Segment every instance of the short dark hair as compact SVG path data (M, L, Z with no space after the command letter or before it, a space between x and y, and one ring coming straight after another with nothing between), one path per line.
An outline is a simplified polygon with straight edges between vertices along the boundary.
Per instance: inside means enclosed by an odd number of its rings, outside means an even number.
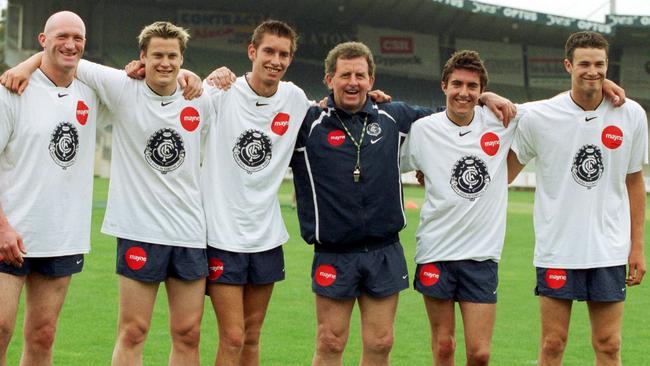
M283 38L288 38L291 42L291 55L293 56L297 49L298 35L294 29L286 23L278 20L268 19L257 26L253 32L251 39L251 43L256 50L261 43L262 39L265 34L271 34Z
M575 49L580 48L593 48L605 50L606 55L608 55L609 47L608 41L599 33L591 31L582 31L571 34L567 40L565 46L565 58L572 63Z
M446 85L450 76L455 69L463 69L479 73L481 91L486 89L488 82L488 73L478 52L471 50L461 50L455 52L447 61L444 66L442 72L441 80Z

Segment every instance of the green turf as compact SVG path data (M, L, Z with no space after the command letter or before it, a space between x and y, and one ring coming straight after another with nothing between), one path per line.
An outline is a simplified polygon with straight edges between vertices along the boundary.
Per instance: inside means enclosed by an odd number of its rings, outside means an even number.
M107 180L97 179L95 183L95 197L93 214L92 251L87 257L84 271L74 277L60 319L54 357L55 365L109 365L116 330L117 308L117 277L114 273L115 261L115 239L99 233L107 192ZM537 299L532 293L535 278L532 263L533 236L532 223L532 192L513 191L510 195L507 238L500 267L499 301L497 307L497 319L493 340L492 365L535 365L537 352L539 328ZM310 363L314 345L315 323L314 302L310 287L311 248L301 241L295 210L291 208L292 185L284 183L280 193L283 214L292 239L284 246L287 279L276 286L262 334L262 365L306 365ZM392 364L413 366L431 364L428 325L421 296L409 288L401 294L397 317ZM650 286L646 284L629 290L625 308L622 357L625 365L650 365L650 354L647 350L650 325L647 314L650 307ZM144 356L144 365L165 365L170 345L167 327L167 306L164 287L161 287ZM565 354L565 365L586 365L594 363L590 342L588 317L584 303L575 303L568 348ZM217 341L216 325L211 305L206 300L206 309L202 325L201 364L213 364ZM414 268L412 261L415 247L414 233L418 222L418 211L408 210L409 225L401 234L412 277ZM358 312L354 312L348 346L344 358L344 365L358 364L360 346ZM18 323L8 354L8 365L17 365L22 345L22 306ZM456 362L460 365L465 363L461 322L458 317ZM423 197L422 188L406 187L405 199L421 204Z

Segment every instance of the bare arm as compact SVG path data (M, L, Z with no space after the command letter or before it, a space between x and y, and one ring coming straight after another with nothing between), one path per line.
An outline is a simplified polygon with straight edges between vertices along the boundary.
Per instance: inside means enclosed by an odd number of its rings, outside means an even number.
M632 286L640 284L646 271L646 267L644 253L644 228L645 216L646 196L644 180L642 171L626 175L626 185L628 193L630 206L631 230L631 248L628 260L628 276L625 282L630 286Z
M524 167L519 161L514 151L510 150L508 154L507 160L508 172L508 184L511 184Z
M602 86L604 94L611 102L614 106L618 107L625 103L625 97L626 99L625 90L609 79L605 79Z
M40 67L43 53L42 51L33 55L24 61L12 68L4 72L0 77L0 83L8 89L13 92L21 95L27 86L31 75L33 73Z

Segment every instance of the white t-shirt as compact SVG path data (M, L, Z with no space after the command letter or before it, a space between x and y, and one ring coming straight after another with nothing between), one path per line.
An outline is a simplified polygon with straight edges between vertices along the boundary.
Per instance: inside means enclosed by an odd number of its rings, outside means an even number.
M215 115L208 97L203 97L190 101L184 99L179 87L172 96L160 96L153 92L144 81L131 79L122 71L81 60L77 72L78 77L96 91L112 115L113 131L111 174L108 199L102 232L113 236L150 243L183 247L202 248L206 247L205 218L201 201L199 173L201 136Z
M441 261L468 260L499 260L504 242L507 204L507 155L514 136L516 121L511 122L507 129L487 108L475 107L473 120L468 126L458 126L447 117L445 111L422 118L413 124L402 148L401 165L402 171L421 170L425 176L426 197L421 209L420 222L416 235L416 250L415 261L419 264Z
M75 79L68 87L57 87L40 69L32 74L29 86L21 97L10 93L4 88L0 88L0 204L11 225L22 237L27 252L26 257L51 257L87 253L90 249L90 238L96 122L99 101L94 92L87 86Z
M548 268L595 268L627 264L630 247L630 216L628 195L625 182L627 174L638 172L647 161L647 120L645 112L636 102L629 100L620 108L614 108L607 100L603 101L595 111L585 111L572 101L569 92L547 100L530 103L520 122L512 148L522 165L536 157L536 188L534 212L534 220L536 240L534 260L534 266Z
M239 77L227 92L207 87L217 113L217 123L209 130L201 179L204 205L208 226L208 245L227 251L252 253L269 250L285 243L289 239L281 214L277 193L291 158L298 131L310 104L303 91L291 82L280 82L277 92L268 98L257 95L248 84L244 77Z

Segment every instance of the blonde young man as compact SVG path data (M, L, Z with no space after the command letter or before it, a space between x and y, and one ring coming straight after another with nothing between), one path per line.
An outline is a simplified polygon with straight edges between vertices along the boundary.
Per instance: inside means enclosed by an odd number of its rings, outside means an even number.
M636 102L630 100L618 109L603 97L602 86L608 66L608 41L596 32L580 32L571 35L566 42L564 66L571 77L571 91L551 99L530 104L521 118L509 158L509 176L512 180L527 162L535 157L537 184L534 213L535 241L534 265L537 269L537 285L534 292L539 296L541 313L541 340L539 360L540 365L561 365L568 336L569 323L573 301L586 301L592 328L592 341L597 365L620 365L621 327L626 287L640 284L646 271L644 252L645 191L642 168L647 161L647 120L645 112Z
M99 100L89 87L75 79L75 70L83 54L86 40L84 23L80 17L72 12L65 11L53 14L37 38L44 51L41 66L30 78L32 86L21 98L0 87L0 258L0 340L0 365L6 365L6 352L14 330L21 290L26 287L25 305L24 346L20 365L50 365L58 318L73 274L80 272L83 268L84 254L89 252L96 122Z

